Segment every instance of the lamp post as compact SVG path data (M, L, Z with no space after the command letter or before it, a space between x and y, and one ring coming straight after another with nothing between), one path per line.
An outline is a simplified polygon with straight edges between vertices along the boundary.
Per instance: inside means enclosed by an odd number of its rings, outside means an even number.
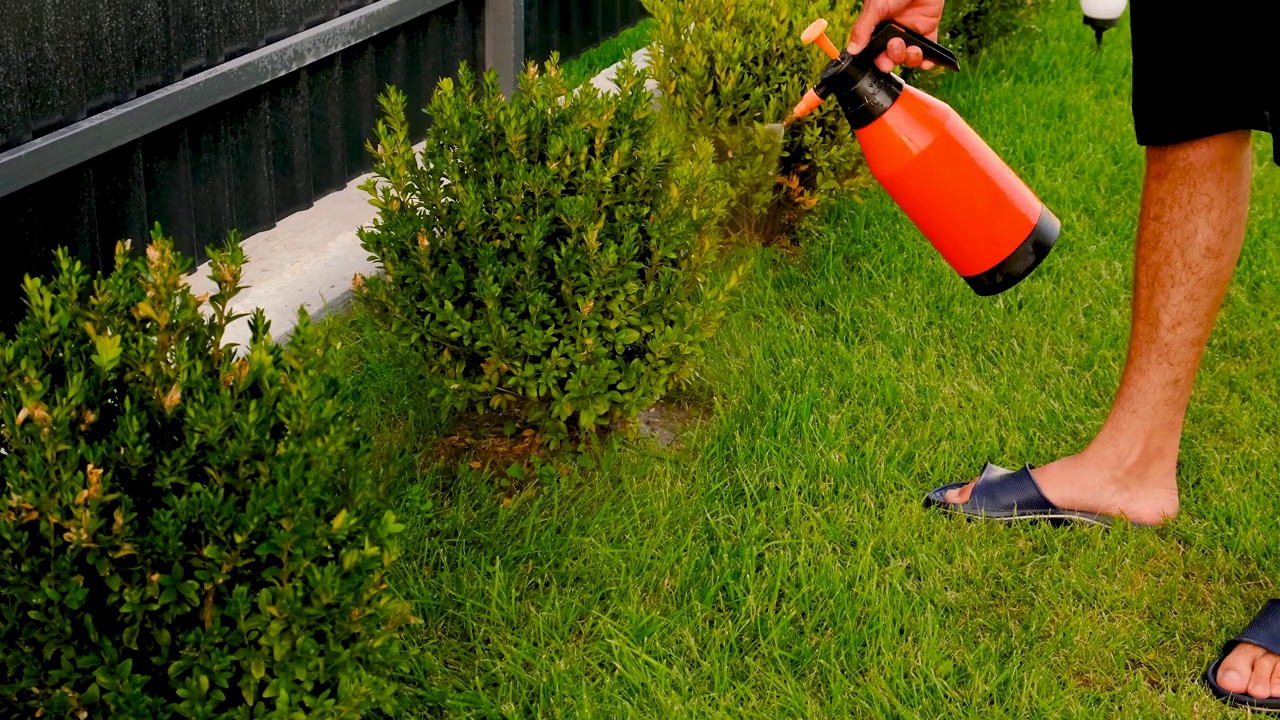
M1101 46L1103 34L1108 29L1116 27L1119 18L1127 6L1127 0L1081 0L1081 8L1083 12L1083 22L1094 29L1097 45Z

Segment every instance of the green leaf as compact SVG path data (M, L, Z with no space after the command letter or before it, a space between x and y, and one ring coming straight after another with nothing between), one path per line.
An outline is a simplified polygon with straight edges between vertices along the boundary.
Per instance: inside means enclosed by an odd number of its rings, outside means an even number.
M397 534L403 532L406 528L405 524L397 523L394 513L388 510L384 515L383 524L385 531L389 534Z
M121 336L112 334L106 334L93 336L95 352L90 359L104 372L110 372L119 364L121 356Z
M79 698L80 702L87 705L96 705L100 700L100 687L97 682L93 682L85 692L80 693Z
M341 530L348 516L348 511L344 508L333 518L331 525L333 533Z
M259 680L249 675L243 675L239 684L239 688L246 704L251 706L255 704L256 700L256 692Z
M139 632L139 625L132 625L124 628L122 635L122 643L128 648L136 650L137 648L136 640Z

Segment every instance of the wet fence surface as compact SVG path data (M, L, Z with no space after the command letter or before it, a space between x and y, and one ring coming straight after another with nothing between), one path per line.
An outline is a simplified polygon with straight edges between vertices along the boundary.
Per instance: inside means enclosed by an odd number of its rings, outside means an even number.
M506 56L544 59L554 50L569 58L640 19L639 0L0 0L0 168L0 241L9 257L0 270L0 324L7 325L21 308L17 291L23 274L47 272L54 247L69 246L90 268L109 268L115 242L130 237L139 246L157 221L186 254L199 260L233 228L247 235L264 230L367 171L372 164L364 147L377 118L376 94L392 83L408 93L411 108L423 108L439 78L453 74L461 61L478 67L494 64L494 50L508 30L516 35L505 44ZM416 140L425 132L425 117L412 112ZM343 41L345 31L374 33L355 42ZM288 61L302 66L297 69L271 67Z

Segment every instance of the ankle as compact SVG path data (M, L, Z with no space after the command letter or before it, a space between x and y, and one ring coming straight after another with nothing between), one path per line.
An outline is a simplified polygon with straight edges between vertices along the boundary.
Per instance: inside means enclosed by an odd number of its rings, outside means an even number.
M1148 438L1118 438L1101 434L1080 454L1082 460L1118 471L1135 480L1145 480L1161 483L1175 480L1179 447L1177 442L1172 443Z

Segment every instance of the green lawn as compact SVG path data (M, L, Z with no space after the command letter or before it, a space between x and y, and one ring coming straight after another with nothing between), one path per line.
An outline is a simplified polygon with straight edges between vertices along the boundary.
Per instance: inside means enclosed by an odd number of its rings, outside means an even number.
M1280 391L1276 346L1280 317L1280 170L1267 166L1271 140L1259 137L1255 200L1247 247L1200 376L1189 419L1180 474L1184 511L1168 528L1095 530L972 525L923 509L921 499L935 484L973 476L985 461L1043 463L1081 447L1104 417L1125 356L1132 247L1142 167L1129 116L1128 25L1108 34L1100 55L1073 5L1055 2L1033 29L946 80L940 92L1043 197L1064 222L1064 237L1046 265L1022 286L993 300L973 296L879 189L828 208L796 257L754 249L755 262L696 384L681 401L702 412L675 450L623 442L595 455L593 469L543 480L508 499L503 476L435 464L441 420L415 392L414 366L360 316L336 320L381 451L386 480L398 490L413 531L397 584L423 617L409 683L419 717L982 717L1235 717L1197 684L1205 665L1270 596L1280 596Z
M646 18L597 46L587 50L563 65L566 82L573 87L588 80L602 70L629 57L636 51L646 46L649 42L650 35L656 24L652 18Z

